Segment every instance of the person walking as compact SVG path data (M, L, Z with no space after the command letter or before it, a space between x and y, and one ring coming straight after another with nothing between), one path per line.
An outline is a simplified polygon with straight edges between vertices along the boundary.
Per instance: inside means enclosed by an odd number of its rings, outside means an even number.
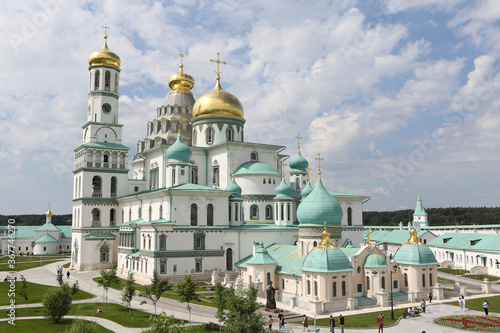
M68 269L66 276L67 274L67 279L71 278L70 277L70 272Z
M280 333L284 327L284 318L282 313L279 313L278 316L278 329Z
M339 324L341 332L342 333L344 333L344 318L341 313L339 316Z
M273 317L272 319L272 315L269 315L267 322L269 327L269 330L272 331L272 326L274 322Z
M489 303L486 299L483 302L483 306L485 314L486 315L488 315L488 311Z
M462 298L462 311L465 311L466 310L465 303L465 299L463 295Z
M432 303L433 294L431 289L428 294L429 302L430 303Z
M304 313L302 321L303 327L303 331L304 333L307 327L307 329L308 333L309 331L308 324L308 320L306 315Z
M422 312L425 313L426 307L426 303L424 299L423 298L421 304Z
M384 317L381 312L377 318L378 324L378 333L383 333L383 321Z
M330 317L330 333L334 333L335 324L335 320L333 316L331 314Z
M460 296L458 300L459 307L459 311L463 311L463 306L462 299Z

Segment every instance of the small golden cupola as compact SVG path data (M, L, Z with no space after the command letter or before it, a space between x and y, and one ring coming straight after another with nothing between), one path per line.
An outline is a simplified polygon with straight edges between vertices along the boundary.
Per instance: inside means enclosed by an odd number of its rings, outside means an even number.
M181 59L180 69L177 73L172 75L168 80L168 84L172 91L171 93L177 93L175 92L192 94L190 90L194 87L195 81L193 77L183 71L183 67L182 59L185 55L181 53L180 55Z
M243 118L244 114L243 107L240 101L233 95L223 90L220 83L220 74L219 65L227 63L219 60L219 53L217 53L217 60L211 60L211 62L216 62L218 66L218 70L215 73L217 74L215 87L210 91L200 97L196 102L193 108L194 117L209 116L230 116L239 118Z
M110 51L107 45L107 29L110 29L106 24L105 27L104 44L101 49L92 53L89 57L88 61L90 67L102 65L114 67L120 71L121 62L120 57L116 54L114 52Z

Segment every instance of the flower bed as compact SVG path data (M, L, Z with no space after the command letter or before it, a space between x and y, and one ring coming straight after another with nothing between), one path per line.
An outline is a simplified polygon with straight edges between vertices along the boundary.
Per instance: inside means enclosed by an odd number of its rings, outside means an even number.
M435 319L435 323L441 325L445 326L459 329L476 331L495 332L500 332L500 318L493 316L470 316L457 315L453 316L448 316L442 317Z

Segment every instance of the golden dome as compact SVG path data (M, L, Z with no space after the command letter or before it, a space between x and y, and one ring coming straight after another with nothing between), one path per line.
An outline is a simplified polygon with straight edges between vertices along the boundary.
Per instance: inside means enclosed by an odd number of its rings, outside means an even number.
M102 48L98 51L94 52L90 55L88 60L89 66L93 66L102 65L111 66L120 69L121 61L118 55L108 49L107 44L107 36L105 36L104 44Z
M195 83L195 81L193 77L183 71L183 66L181 63L180 68L180 70L175 74L174 74L169 78L168 83L169 87L171 88L173 92L187 93L191 93L190 90L194 87Z
M193 117L208 116L231 116L241 118L243 118L244 114L243 107L240 101L233 95L223 90L220 84L220 77L217 75L217 82L213 90L201 96L195 103L193 107Z
M50 207L49 207L45 214L46 217L52 217L53 215L52 211L50 209Z

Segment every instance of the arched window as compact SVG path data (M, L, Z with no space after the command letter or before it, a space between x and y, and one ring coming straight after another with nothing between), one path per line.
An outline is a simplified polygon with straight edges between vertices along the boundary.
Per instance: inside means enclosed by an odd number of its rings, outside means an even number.
M307 280L307 295L310 295L311 293L311 284L310 280Z
M266 184L266 178L263 178L263 184Z
M191 214L190 225L193 226L197 226L197 206L194 202L191 206Z
M159 250L162 251L166 251L166 237L167 239L166 235L161 235L159 238Z
M352 226L352 209L350 206L347 210L347 222L348 226Z
M370 289L370 278L368 277L366 277L366 290L369 291Z
M385 284L385 277L382 277L381 280L381 288L385 290L386 289Z
M105 71L105 90L108 91L110 90L111 80L111 74L109 70Z
M426 283L425 274L422 274L422 287L426 287Z
M151 250L152 242L151 238L149 238L148 241L148 249Z
M94 80L94 90L99 90L100 84L100 71L98 70L95 71Z
M398 289L399 286L398 281L399 280L394 280L393 283L393 289Z
M160 261L160 274L166 274L166 263L162 261L161 263Z
M255 152L251 152L250 156L250 160L253 161L258 161L258 153L254 151Z
M318 296L318 285L317 281L314 281L314 296Z
M299 177L296 177L295 180L295 189L296 191L300 191L300 181Z
M228 271L232 271L233 269L233 252L231 248L228 248L226 251L226 270Z
M404 287L408 287L408 277L407 273L404 273Z
M103 244L100 249L100 262L109 262L109 247L105 244Z
M266 216L266 220L272 220L273 218L273 210L271 205L267 205L265 209Z
M162 205L160 205L159 210L159 219L163 219L163 209Z
M132 221L132 211L130 207L129 212L129 222Z
M96 208L94 208L91 212L92 218L91 225L94 226L101 226L100 217L100 210Z
M429 275L429 286L432 287L433 285L433 276L431 272Z
M250 219L253 220L257 220L259 217L259 210L257 205L252 205L250 208Z
M267 280L267 281L268 286L271 282L271 273L269 272L267 272L266 276Z
M109 157L106 153L104 156L103 154L103 161L104 163L108 163L109 161Z
M149 206L148 213L148 221L152 221L152 206Z
M337 297L337 283L335 282L333 282L332 287L332 297Z
M113 198L117 196L117 179L114 175L112 178L111 176L111 188L110 193Z
M208 144L212 144L213 142L213 128L211 127L207 127L206 133L207 143Z
M92 197L102 197L102 182L100 177L98 176L94 176L92 180Z
M115 226L116 224L115 213L115 209L110 209L110 226Z
M227 141L232 141L234 140L233 136L233 132L232 128L228 128L227 131Z
M360 293L363 291L362 284L360 283L358 284L357 285L357 292Z
M118 88L119 84L118 75L119 74L115 73L115 92L118 93Z
M342 281L342 296L346 296L346 281Z
M317 241L314 241L313 244L313 248L316 248L318 246Z
M213 226L214 224L213 207L213 205L212 204L208 204L207 209L207 226Z

